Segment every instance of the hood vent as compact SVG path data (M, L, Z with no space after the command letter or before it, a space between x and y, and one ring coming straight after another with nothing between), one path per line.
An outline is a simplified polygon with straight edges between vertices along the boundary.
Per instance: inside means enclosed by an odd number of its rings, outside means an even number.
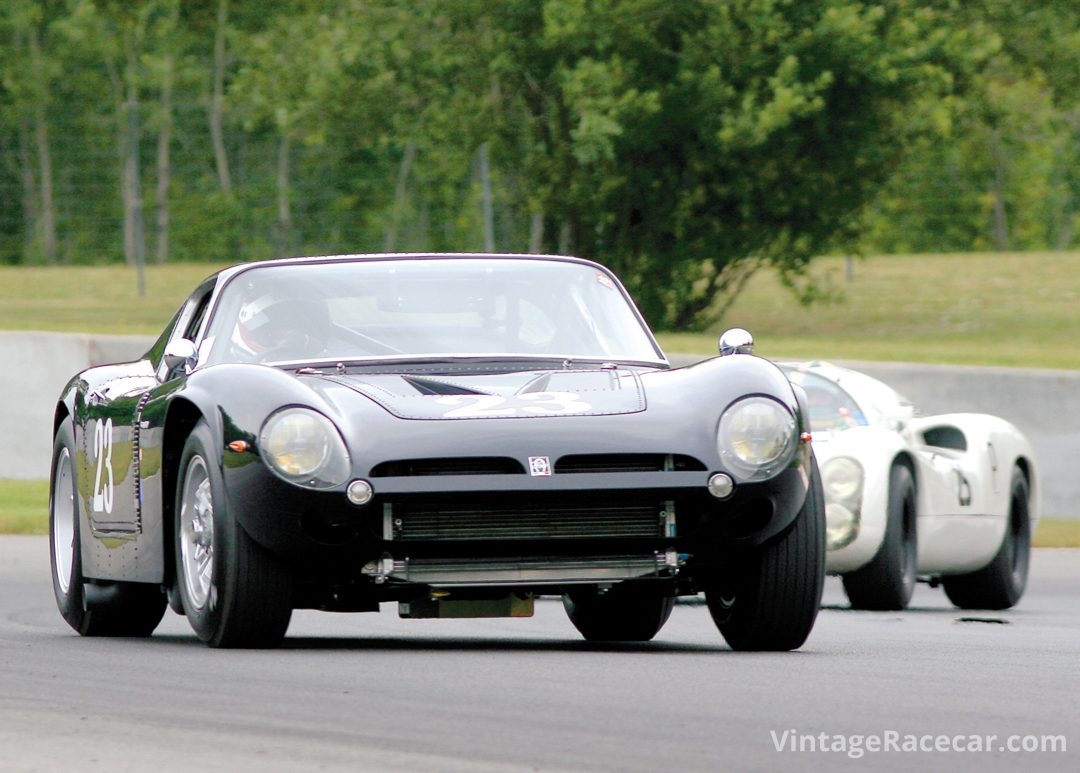
M413 387L422 395L434 395L438 396L447 395L482 395L491 393L469 388L460 384L432 378L424 378L408 375L402 375L402 380Z

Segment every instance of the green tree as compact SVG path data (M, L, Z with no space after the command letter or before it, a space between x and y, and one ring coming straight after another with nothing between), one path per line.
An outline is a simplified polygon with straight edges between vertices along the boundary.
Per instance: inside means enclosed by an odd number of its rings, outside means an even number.
M24 5L8 4L0 9L0 102L4 130L7 138L4 156L8 161L8 169L20 182L20 195L11 199L21 201L23 216L26 254L47 263L55 262L59 255L55 193L52 113L54 109L53 89L60 75L60 67L49 49L55 20L61 11L55 3Z
M509 164L508 154L523 158L537 207L552 224L544 243L602 259L618 268L655 326L681 328L704 325L716 318L749 276L762 265L773 265L807 298L815 289L799 280L811 258L831 248L854 243L865 210L919 128L898 119L913 100L947 92L952 64L938 13L909 1L883 7L843 1L743 0L727 3L649 0L549 0L541 5L510 4L501 15L505 53L492 63L506 100L501 163Z
M822 291L806 279L805 268L816 255L832 251L1060 247L1075 244L1080 195L1080 11L1056 0L862 3L855 0L613 0L286 0L271 4L202 0L29 0L0 5L0 248L3 261L106 261L133 255L137 225L154 224L157 259L233 261L291 253L427 249L573 252L611 264L623 276L653 324L662 328L702 327L717 319L752 272L771 264L804 300Z
M881 194L868 242L872 249L888 252L1065 248L1073 243L1080 204L1080 175L1076 172L1080 154L1080 77L1080 10L1053 0L1033 0L1023 3L980 0L948 7L947 26L951 31L954 86L945 98L916 102L909 120L923 122L930 115L944 116L947 131L938 140L919 142L905 153L904 161Z

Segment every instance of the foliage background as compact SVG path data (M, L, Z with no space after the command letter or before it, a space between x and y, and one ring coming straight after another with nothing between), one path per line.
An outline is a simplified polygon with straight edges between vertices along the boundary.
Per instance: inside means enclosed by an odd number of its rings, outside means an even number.
M0 262L23 265L240 261L281 255L390 250L572 251L618 269L655 328L699 329L721 317L756 270L768 266L805 301L829 294L806 269L823 254L1076 249L1080 186L1080 8L1054 0L892 0L876 3L830 0L279 0L0 0Z

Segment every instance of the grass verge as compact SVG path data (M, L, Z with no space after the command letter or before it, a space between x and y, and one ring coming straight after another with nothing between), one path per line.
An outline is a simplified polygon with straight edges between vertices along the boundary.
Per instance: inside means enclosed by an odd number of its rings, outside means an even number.
M139 296L135 269L123 266L81 266L23 267L0 266L0 330L97 333L157 336L183 301L204 277L223 267L209 264L177 264L147 267L145 273L145 294Z
M1035 547L1066 548L1080 547L1080 519L1041 518L1032 542Z
M1049 252L1045 253L990 253L878 256L849 260L842 257L820 257L811 264L809 275L818 286L825 289L831 300L803 308L780 283L774 270L762 269L750 279L718 327L705 335L678 332L661 334L661 343L669 353L715 354L717 334L727 327L744 327L754 334L757 354L773 359L865 360L1059 369L1080 369L1080 349L1074 343L1080 335L1080 320L1075 311L1080 298L1080 252Z
M763 269L753 276L719 325L704 334L666 331L660 339L668 353L709 354L716 352L716 336L724 327L747 327L755 336L758 354L769 358L889 361L1061 369L1080 369L1080 320L1074 311L1080 301L1080 252L1034 252L1030 253L981 253L815 258L807 275L831 300L804 307L779 282L775 270ZM32 267L0 266L0 330L32 330L157 335L176 309L200 280L223 266L210 264L171 264L146 267L144 296L138 295L135 269L121 265Z
M48 533L48 510L49 488L48 481L31 481L0 479L0 533L15 534L33 534L40 535Z

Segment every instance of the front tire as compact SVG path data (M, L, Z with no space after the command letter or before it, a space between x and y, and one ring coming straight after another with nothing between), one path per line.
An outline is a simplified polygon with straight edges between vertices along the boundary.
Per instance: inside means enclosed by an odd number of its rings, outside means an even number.
M149 637L163 618L165 607L165 597L159 586L139 583L111 582L96 584L93 605L87 605L86 580L82 575L81 538L81 511L74 460L75 446L73 424L66 419L57 431L54 442L49 505L50 561L54 594L60 614L72 628L82 636Z
M1012 607L1019 601L1025 589L1030 559L1031 529L1030 522L1030 489L1026 475L1017 467L1012 473L1009 518L1001 546L994 559L985 568L968 574L944 578L943 584L946 595L954 605L961 608L972 609L1001 610Z
M788 651L802 646L812 629L819 609L825 574L825 523L824 496L817 464L812 462L810 483L805 501L793 525L780 537L728 566L706 586L705 595L710 613L725 641L735 650L752 651Z
M843 586L853 609L885 611L902 610L907 607L913 594L917 578L917 505L915 484L909 467L896 463L891 469L885 534L880 548L870 563L855 571L842 575Z
M569 591L563 594L564 607L571 622L586 640L594 642L635 641L649 641L656 635L669 618L674 605L674 597L648 585L623 582L603 592L596 586L584 586Z
M189 622L199 639L212 647L231 648L235 647L262 648L278 646L285 635L292 613L291 578L279 560L255 542L229 513L217 456L209 452L216 447L210 427L201 419L186 441L180 460L175 512L175 550L177 594Z

